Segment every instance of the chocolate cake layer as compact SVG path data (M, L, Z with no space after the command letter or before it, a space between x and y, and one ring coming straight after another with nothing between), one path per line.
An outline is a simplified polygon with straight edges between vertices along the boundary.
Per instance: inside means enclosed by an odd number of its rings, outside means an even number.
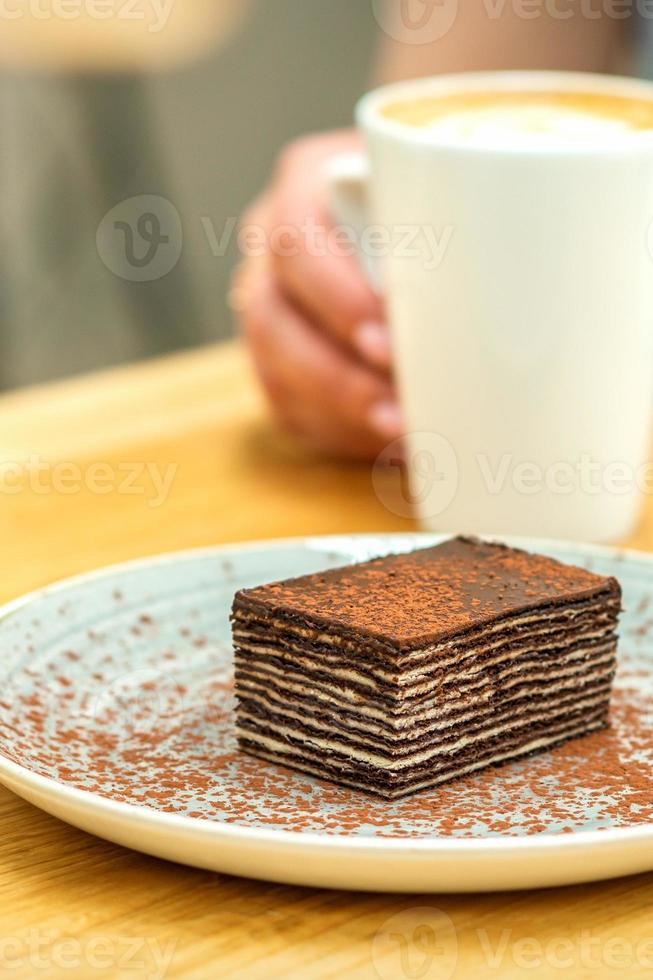
M414 731L400 739L383 733L357 732L342 726L332 715L302 712L291 708L272 710L257 698L243 698L239 722L241 728L263 728L273 733L301 732L308 745L328 741L333 749L353 754L380 753L385 761L379 760L378 764L391 766L396 761L411 758L417 753L429 752L434 755L451 750L449 745L461 739L478 741L488 733L518 725L525 719L532 720L533 714L531 700L527 699L520 704L504 705L501 709L473 715L473 722L467 718L456 724L434 724L423 730ZM558 711L576 710L579 701L602 700L609 692L614 674L606 674L594 683L586 685L581 696L578 692L542 697L539 702L539 713L548 712L551 717ZM437 745L433 748L434 736L437 732Z
M608 727L607 713L603 712L599 717L586 719L582 726L559 726L547 729L547 734L528 741L504 747L503 751L496 750L443 772L415 772L412 782L405 781L392 784L372 775L366 780L359 768L349 767L341 762L334 766L320 760L316 763L306 755L296 756L290 755L285 744L269 749L260 741L252 741L243 734L238 737L242 749L260 758L338 783L392 800L471 774L479 770L550 749L570 740Z
M585 734L606 724L616 656L616 628L622 598L618 582L547 558L474 539L456 538L437 547L239 592L235 599L232 618L236 660L237 725L241 747L253 754L391 798Z
M408 723L398 726L364 713L357 715L332 700L326 702L305 694L298 695L293 691L290 697L269 693L263 684L250 682L249 677L239 685L238 696L246 711L248 700L258 704L272 715L277 709L282 712L299 711L306 722L315 719L340 731L359 733L362 740L365 733L388 739L397 744L441 730L487 717L496 717L507 705L511 710L522 704L529 704L533 697L542 698L552 692L557 696L563 696L570 691L577 693L581 683L585 687L597 681L612 682L614 675L614 657L608 657L592 664L591 669L580 679L578 671L551 682L541 675L537 681L525 682L512 688L504 695L482 701L474 698L458 699L451 705L451 710L439 712L433 709Z

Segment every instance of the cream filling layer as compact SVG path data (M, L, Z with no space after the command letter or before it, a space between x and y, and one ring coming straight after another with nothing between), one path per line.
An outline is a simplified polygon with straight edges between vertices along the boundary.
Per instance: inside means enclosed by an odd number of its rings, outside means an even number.
M498 684L508 680L513 674L517 675L529 662L538 668L542 664L535 659L526 660L527 654L540 653L539 650L517 651L514 656L488 661L474 669L463 673L438 677L399 692L378 687L354 669L342 667L330 669L327 673L347 684L354 684L368 688L373 692L392 697L398 701L417 695L425 697L439 690L441 700L447 699L450 693L443 689L452 684L459 691L474 690L486 687L490 693L498 690ZM313 679L310 675L310 665L303 664L300 658L280 657L285 666L283 670L267 661L257 659L256 653L268 653L268 648L236 652L236 683L239 670L264 672L280 678L297 677L305 684L308 677L315 690L322 690L357 704L366 702L364 695L350 688L341 689L332 685L321 677ZM549 674L558 667L597 654L616 649L616 640L609 638L606 643L590 647L582 647L566 652L560 647L561 655L555 661L545 663ZM488 667L496 667L502 664L510 664L504 670L486 674Z
M453 667L459 668L462 662L471 658L479 659L497 649L504 648L505 652L484 663L498 664L504 659L513 659L527 652L537 652L548 649L561 649L583 640L607 638L613 634L614 624L593 622L590 628L581 631L568 629L556 636L555 642L547 645L542 643L542 638L561 631L544 630L532 631L519 637L517 645L511 648L508 644L516 641L504 638L495 644L471 649L455 657L433 661L434 654L429 654L428 663L411 670L396 664L391 671L365 663L366 673L355 672L369 686L373 686L374 679L393 685L408 686L419 682L422 677L432 675L435 669L439 673ZM234 630L233 637L238 650L251 654L260 652L312 669L328 666L334 670L340 670L345 659L341 653L314 652L301 645L281 640L278 646L270 646L266 641L266 636L246 631ZM479 664L469 669L473 673L484 666ZM455 676L462 676L457 668ZM445 672L443 682L449 676ZM348 659L356 661L354 656Z
M570 676L556 683L544 676L538 678L545 686L529 686L527 690L479 705L473 698L468 699L469 710L450 717L451 712L431 712L427 717L407 719L400 726L388 721L386 728L379 725L364 712L356 719L342 713L342 705L332 702L320 702L321 711L338 718L344 732L361 733L383 738L412 739L426 736L490 716L498 720L511 703L524 697L540 699L540 704L545 705L547 696L586 690L600 681L607 681L614 673L614 662L609 660L590 673L583 674L583 685L579 688L578 675ZM248 683L238 686L237 694L275 712L280 711L286 716L294 709L293 717L310 722L316 727L326 727L324 720L320 720L316 706L295 699L285 690L279 693L263 686ZM517 714L532 708L531 704L518 709Z
M396 795L401 795L405 792L415 792L470 774L475 771L534 752L540 751L563 740L590 733L603 727L603 721L592 721L585 725L564 728L552 735L539 737L514 748L510 751L493 753L460 767L427 777L421 781L404 784L405 788L398 788ZM275 763L282 762L314 776L330 779L332 775L321 766L318 758L312 767L305 756L295 754L295 750L284 743L267 737L257 742L257 754ZM337 779L356 788L360 788L361 780L347 780L347 769ZM249 732L244 731L237 733L251 741ZM269 751L259 752L260 747ZM355 773L354 769L350 767L349 772Z

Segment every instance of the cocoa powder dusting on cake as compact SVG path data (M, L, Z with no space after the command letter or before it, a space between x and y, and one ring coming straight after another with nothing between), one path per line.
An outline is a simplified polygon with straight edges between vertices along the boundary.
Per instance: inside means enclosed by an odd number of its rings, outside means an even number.
M399 647L414 648L437 642L463 630L478 627L495 618L498 606L505 606L513 612L563 604L573 599L580 601L608 595L620 598L620 589L616 579L602 577L575 566L561 563L551 558L471 538L458 537L436 546L405 554L392 555L359 564L240 591L235 601L262 610L272 618L276 613L296 616L319 625L353 630Z

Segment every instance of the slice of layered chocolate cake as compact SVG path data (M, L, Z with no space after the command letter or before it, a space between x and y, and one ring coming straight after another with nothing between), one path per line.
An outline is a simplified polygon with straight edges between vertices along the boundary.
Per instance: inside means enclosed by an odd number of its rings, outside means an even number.
M232 609L236 664L237 730L241 748L256 756L392 799L519 756L538 751L607 726L622 592L617 581L537 555L474 539L456 538L435 547L238 592Z

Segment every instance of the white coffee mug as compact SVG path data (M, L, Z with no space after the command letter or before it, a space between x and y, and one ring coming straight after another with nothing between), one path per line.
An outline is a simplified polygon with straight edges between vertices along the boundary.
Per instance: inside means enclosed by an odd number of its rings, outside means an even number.
M542 90L596 92L653 99L653 84L631 79L560 72L501 72L445 76L392 86L366 95L358 106L357 118L366 142L366 156L336 158L331 168L332 210L337 221L356 228L365 269L386 295L400 396L407 425L406 460L417 514L428 528L451 531L529 534L573 539L608 540L624 537L636 523L642 494L653 491L653 469L648 465L653 307L653 132L628 131L600 140L570 145L542 142L481 146L436 140L428 128L412 127L386 117L380 110L390 102L460 91Z

